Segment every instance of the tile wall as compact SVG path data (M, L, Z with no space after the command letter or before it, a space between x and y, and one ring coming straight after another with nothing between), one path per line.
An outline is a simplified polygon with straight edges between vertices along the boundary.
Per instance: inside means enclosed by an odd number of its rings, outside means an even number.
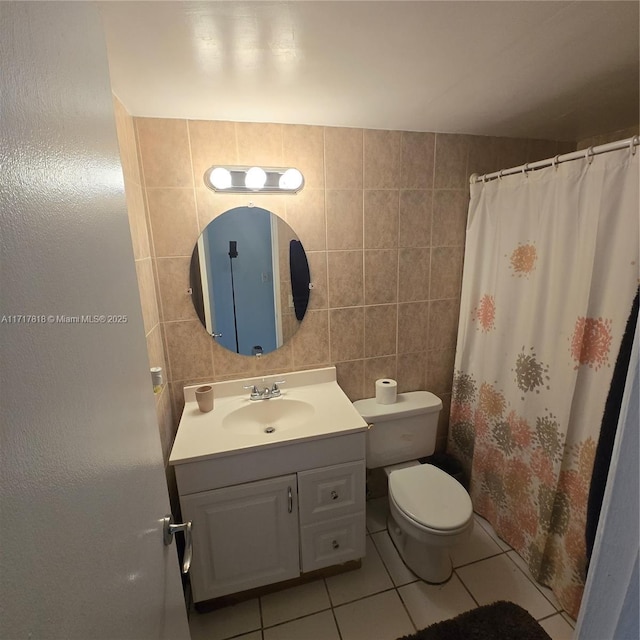
M468 175L513 166L573 150L573 143L459 135L308 126L149 118L134 118L140 164L139 181L134 181L137 199L141 190L146 198L150 260L145 252L140 258L142 300L151 300L149 277L156 275L158 314L164 340L165 360L174 411L174 430L182 409L182 386L189 383L234 379L330 365L336 365L339 383L352 400L373 396L376 378L397 378L400 392L427 388L442 397L445 404L438 436L439 448L445 445L456 336L468 197ZM214 217L249 200L285 219L300 238L308 254L314 287L308 311L296 335L283 347L259 360L231 353L213 342L197 319L188 293L190 256L199 234ZM204 186L201 175L213 164L296 166L305 174L305 188L296 196L263 195L253 196L214 193ZM154 339L150 353L158 349ZM149 332L157 326L150 320Z
M120 151L128 213L138 282L149 361L149 367L163 367L165 382L160 393L155 395L156 413L168 483L175 513L177 513L177 495L175 491L175 479L172 469L167 463L175 432L175 428L170 390L167 380L167 371L164 345L156 289L156 276L152 258L153 250L149 232L143 182L140 170L134 121L118 99L114 97L114 107L116 128ZM149 393L153 395L153 387L149 376Z

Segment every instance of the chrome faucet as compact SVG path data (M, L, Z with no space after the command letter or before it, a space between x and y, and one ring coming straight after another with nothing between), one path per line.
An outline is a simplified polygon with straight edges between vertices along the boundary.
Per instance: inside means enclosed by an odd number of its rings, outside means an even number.
M280 380L278 381L274 381L271 387L266 386L261 389L256 385L246 385L242 388L250 390L250 400L254 401L257 400L266 400L281 396L281 391L278 385L284 384L286 380Z

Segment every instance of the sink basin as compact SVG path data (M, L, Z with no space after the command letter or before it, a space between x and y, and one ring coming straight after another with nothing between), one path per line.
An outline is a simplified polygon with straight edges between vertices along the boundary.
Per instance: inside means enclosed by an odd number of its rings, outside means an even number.
M303 401L281 397L267 400L256 401L232 411L223 418L221 426L236 433L251 435L263 433L272 434L302 426L314 415L315 410L312 404Z

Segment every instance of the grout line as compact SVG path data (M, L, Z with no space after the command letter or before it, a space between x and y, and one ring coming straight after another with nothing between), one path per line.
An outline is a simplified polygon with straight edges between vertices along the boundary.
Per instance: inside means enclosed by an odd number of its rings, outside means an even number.
M473 601L476 605L478 607L480 606L477 600L472 593L465 583L461 576L458 573L456 569L454 569L454 573L465 590L469 595L472 599Z

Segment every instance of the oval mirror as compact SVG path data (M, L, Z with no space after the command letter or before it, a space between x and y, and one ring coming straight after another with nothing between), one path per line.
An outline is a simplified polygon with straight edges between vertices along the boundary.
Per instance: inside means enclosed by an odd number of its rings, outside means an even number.
M301 243L291 228L278 216L260 207L237 207L222 214L211 221L201 234L192 254L190 276L193 303L197 314L206 329L221 346L242 355L259 355L268 353L280 347L294 334L303 318L308 305L310 276L307 258Z

